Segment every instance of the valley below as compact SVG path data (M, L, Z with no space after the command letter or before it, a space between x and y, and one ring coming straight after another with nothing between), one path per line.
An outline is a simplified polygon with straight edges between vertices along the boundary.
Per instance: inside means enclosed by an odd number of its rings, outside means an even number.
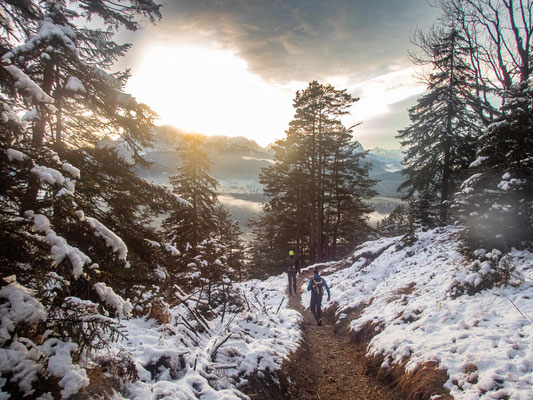
M218 181L217 191L219 200L239 223L245 240L251 240L251 228L247 226L250 220L262 214L263 206L269 199L263 193L263 187L258 180L262 169L274 163L272 149L260 147L255 141L240 137L212 136L206 138L206 150L211 163L211 176ZM403 181L401 160L403 156L400 150L386 150L377 148L369 151L366 160L373 163L368 176L378 181L374 188L378 195L369 200L374 210L369 216L369 221L372 226L387 216L402 202L398 187ZM170 185L169 178L176 173L180 163L179 150L180 142L184 134L174 128L165 126L156 128L154 135L157 141L152 148L147 149L144 155L145 159L151 163L149 169L137 169L138 175L147 181L166 186Z

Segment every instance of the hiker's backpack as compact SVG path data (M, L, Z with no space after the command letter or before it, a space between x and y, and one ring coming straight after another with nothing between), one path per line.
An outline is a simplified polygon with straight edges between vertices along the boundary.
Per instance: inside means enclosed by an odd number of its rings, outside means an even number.
M287 272L291 274L296 274L298 269L297 266L297 262L296 258L289 260L289 264Z
M324 282L322 278L319 278L317 279L313 277L312 279L313 283L312 287L312 291L315 295L322 296L323 294L324 286Z

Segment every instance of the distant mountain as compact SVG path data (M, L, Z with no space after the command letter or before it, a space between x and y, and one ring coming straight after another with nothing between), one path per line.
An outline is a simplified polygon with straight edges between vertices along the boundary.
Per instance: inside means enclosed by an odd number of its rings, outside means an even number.
M246 230L245 225L253 215L261 212L262 204L268 200L263 194L263 188L259 181L259 176L261 169L274 163L272 147L263 148L254 141L243 137L209 136L205 138L208 156L212 163L211 170L211 175L219 181L218 191L220 200L240 222L241 226ZM145 149L144 156L146 160L152 163L149 169L139 169L138 174L146 180L161 184L168 185L170 176L176 174L180 162L177 150L185 134L176 128L164 126L154 128L154 145L150 148ZM403 180L401 163L403 156L399 150L387 150L376 148L370 150L366 160L372 162L372 167L369 173L370 177L379 181L374 188L380 197L397 199L402 195L396 191ZM395 200L391 200L391 204L396 204ZM365 150L360 146L360 152Z
M368 175L373 179L378 179L379 181L374 188L378 193L379 196L385 197L398 198L403 195L396 190L405 179L402 173L403 167L402 163L403 159L403 153L399 150L391 150L378 148L370 149L367 159L372 162L372 167Z
M225 192L232 188L248 188L248 191L260 192L262 189L258 179L261 169L273 163L273 152L271 147L263 148L254 141L243 137L209 136L206 139L206 147L208 155L212 163L211 173L221 184L221 190ZM167 126L156 127L154 131L155 143L153 147L146 150L145 156L147 160L153 163L149 170L140 170L139 174L146 179L164 184L168 183L168 177L176 173L176 169L179 165L179 157L176 150L180 145L185 133L175 128ZM375 187L379 196L397 198L402 196L396 190L403 180L401 172L403 156L401 150L392 150L375 148L370 150L366 160L372 162L372 167L369 174L371 178L381 180ZM359 150L364 151L361 145Z
M272 153L258 145L255 141L242 137L206 136L206 149L212 164L211 171L213 177L220 181L222 186L244 184L259 190L258 176L262 168L272 163ZM168 177L176 173L180 162L177 150L186 133L175 128L167 126L154 128L154 136L155 142L153 147L145 149L144 155L147 160L153 163L149 170L139 170L139 175L148 180L164 184L168 184Z
M403 153L401 149L384 149L377 147L370 150L369 149L369 153L384 160L389 159L395 161L404 159L403 158Z

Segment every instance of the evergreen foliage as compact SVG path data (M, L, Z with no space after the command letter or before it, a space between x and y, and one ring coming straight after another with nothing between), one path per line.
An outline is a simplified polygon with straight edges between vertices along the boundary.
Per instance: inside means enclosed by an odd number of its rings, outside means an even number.
M242 233L237 221L232 221L230 213L219 203L216 192L217 181L210 176L210 161L204 148L205 137L198 135L187 135L180 146L181 165L178 169L178 173L170 178L174 193L187 201L190 206L177 205L163 222L164 233L170 244L179 254L179 259L173 266L171 272L174 278L189 286L205 288L208 303L213 306L227 297L225 287L235 280L241 280L246 276L245 249L241 237Z
M133 167L147 165L139 154L139 150L150 143L150 132L156 114L123 91L129 73L110 74L106 71L130 46L114 43L113 34L121 27L136 31L139 17L160 18L159 6L150 0L116 2L104 1L54 1L40 2L28 0L23 2L3 2L0 41L0 112L3 123L0 127L0 230L2 274L0 282L0 310L2 314L1 358L13 360L9 370L2 370L2 386L15 398L26 396L37 397L48 392L55 398L67 398L89 384L86 371L77 364L82 357L89 361L92 354L123 335L118 320L132 315L132 304L126 299L136 281L162 283L154 271L163 260L144 238L159 239L158 232L149 225L156 217L178 201L168 190L142 181L133 174ZM91 18L103 21L104 30L84 26ZM63 365L61 371L52 367L60 358Z
M362 241L370 231L365 215L371 209L363 200L375 194L370 187L376 182L368 178L369 166L362 161L365 154L357 143L353 141L351 131L342 125L340 118L347 113L355 99L344 90L338 90L330 85L323 85L314 81L303 91L298 91L294 99L295 117L290 123L286 138L276 142L273 148L275 163L262 171L260 182L265 185L265 192L271 199L265 209L265 215L254 224L257 237L254 243L253 258L260 261L266 268L280 269L282 261L292 248L304 262L314 262L335 258L347 252L356 244Z
M380 235L386 237L391 237L405 234L407 232L409 224L409 212L408 208L404 205L400 204L385 218L378 222L377 226L377 230Z
M163 224L170 240L182 251L191 246L194 251L199 242L210 236L215 229L216 224L214 213L218 203L216 192L217 181L210 176L210 162L206 153L202 148L205 138L199 135L188 135L184 139L179 150L181 158L181 165L178 169L178 174L171 177L170 182L173 188L173 192L188 201L192 207L177 206Z
M433 71L424 79L428 86L428 93L419 98L418 103L409 110L411 125L402 131L397 136L405 150L405 174L407 178L399 189L407 189L407 198L422 197L429 203L424 207L428 217L421 217L425 223L434 224L428 214L439 213L439 219L434 222L446 224L449 218L448 211L452 193L455 191L460 174L473 160L475 149L475 139L479 132L478 118L472 106L475 102L475 97L472 93L473 78L471 70L467 62L467 57L471 49L457 30L452 28L448 30L436 29L426 35L419 33L417 43L424 56L411 56L415 62L421 64L431 64Z
M478 151L478 158L471 166L473 175L463 183L456 202L463 222L467 227L465 237L467 244L473 248L499 249L508 252L512 246L521 247L532 240L533 235L533 94L528 82L524 82L506 91L505 102L501 109L501 116L493 123L489 125L480 139L480 147Z

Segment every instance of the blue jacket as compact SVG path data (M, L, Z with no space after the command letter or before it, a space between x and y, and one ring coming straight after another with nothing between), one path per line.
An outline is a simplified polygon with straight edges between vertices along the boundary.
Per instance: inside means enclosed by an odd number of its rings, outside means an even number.
M328 297L332 297L330 295L330 291L329 287L326 282L324 278L317 274L315 274L313 278L310 279L307 289L307 291L311 291L313 286L313 279L322 279L323 284L328 294Z

